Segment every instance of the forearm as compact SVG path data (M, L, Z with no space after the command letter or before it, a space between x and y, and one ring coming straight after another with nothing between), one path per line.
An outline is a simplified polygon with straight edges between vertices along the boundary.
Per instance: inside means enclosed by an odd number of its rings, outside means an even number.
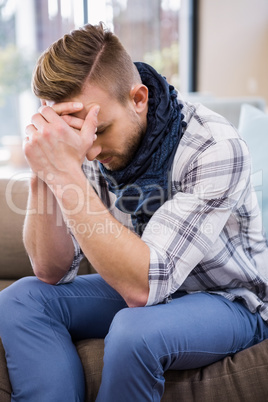
M146 304L149 290L148 278L150 255L149 248L139 237L116 220L105 207L82 173L77 172L73 178L66 176L65 189L75 180L77 188L82 192L80 198L72 191L56 192L56 196L67 220L69 220L71 228L84 253L97 271L106 281L122 295L129 306L141 306Z
M32 263L34 272L38 278L49 283L57 283L64 275L68 270L72 262L74 253L74 249L72 241L65 224L62 218L62 214L55 198L51 191L43 181L35 177L31 180L27 210L24 226L23 235L24 244Z

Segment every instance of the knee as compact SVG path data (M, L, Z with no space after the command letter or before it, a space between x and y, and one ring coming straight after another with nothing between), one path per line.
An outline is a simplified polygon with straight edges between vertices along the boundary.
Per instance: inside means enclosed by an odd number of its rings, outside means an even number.
M139 322L139 317L138 310L141 308L126 308L119 311L114 318L107 336L105 340L105 350L106 356L115 356L116 360L121 357L121 359L130 359L134 356L137 356L144 353L145 349L148 349L148 339L146 327Z
M11 285L0 292L0 313L1 319L0 328L5 327L13 322L22 320L22 314L23 310L27 310L27 306L33 302L32 291L34 294L34 290L40 286L40 282L37 278L33 276L34 277L25 277L16 281Z
M0 292L0 306L13 300L13 298L20 299L20 298L25 296L25 294L36 287L38 287L40 282L35 276L31 276L27 277L24 277L16 281L12 284Z

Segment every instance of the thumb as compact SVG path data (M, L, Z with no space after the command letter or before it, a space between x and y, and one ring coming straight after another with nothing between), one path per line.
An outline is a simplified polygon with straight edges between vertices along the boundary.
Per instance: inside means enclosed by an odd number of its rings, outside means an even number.
M97 138L96 134L98 123L98 115L100 110L100 106L98 105L94 105L89 111L84 121L81 131L81 135L82 137L86 137L89 141L90 138L92 142Z
M88 160L94 160L101 151L101 147L97 142L93 142L97 139L96 130L97 132L98 120L98 114L100 110L100 106L96 105L94 105L89 111L85 119L82 127L80 132L80 136L81 136L84 144L84 148L86 151L86 156Z

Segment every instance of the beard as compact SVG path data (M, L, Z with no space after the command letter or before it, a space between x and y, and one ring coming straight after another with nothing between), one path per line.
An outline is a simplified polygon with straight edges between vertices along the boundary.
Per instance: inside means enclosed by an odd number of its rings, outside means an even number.
M131 133L128 135L128 139L124 145L124 149L122 153L114 154L112 161L105 166L107 170L113 171L117 171L122 170L128 166L131 162L135 156L140 146L146 132L147 124L142 124L136 114L131 110L129 112L132 125Z

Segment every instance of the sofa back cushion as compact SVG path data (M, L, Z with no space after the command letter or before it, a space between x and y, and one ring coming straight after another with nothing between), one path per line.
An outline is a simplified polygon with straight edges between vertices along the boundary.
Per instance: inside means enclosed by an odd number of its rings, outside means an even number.
M30 262L24 247L22 240L22 229L25 216L27 202L28 188L28 180L2 179L0 180L1 220L0 243L0 279L16 279L24 276L33 274Z
M250 105L246 104L242 106L238 130L243 138L244 138L250 150L252 162L252 182L257 194L259 205L262 212L263 226L266 233L268 236L268 165L267 161L268 139L268 115L262 111Z
M23 223L25 218L28 194L29 179L24 178L18 179L15 175L13 179L0 179L0 204L1 208L0 215L1 228L0 233L0 280L15 280L25 276L33 275L33 272L29 258L24 247L22 237ZM83 259L80 265L79 274L86 274L94 272L92 267L85 258ZM6 287L9 282L4 281L2 287Z

